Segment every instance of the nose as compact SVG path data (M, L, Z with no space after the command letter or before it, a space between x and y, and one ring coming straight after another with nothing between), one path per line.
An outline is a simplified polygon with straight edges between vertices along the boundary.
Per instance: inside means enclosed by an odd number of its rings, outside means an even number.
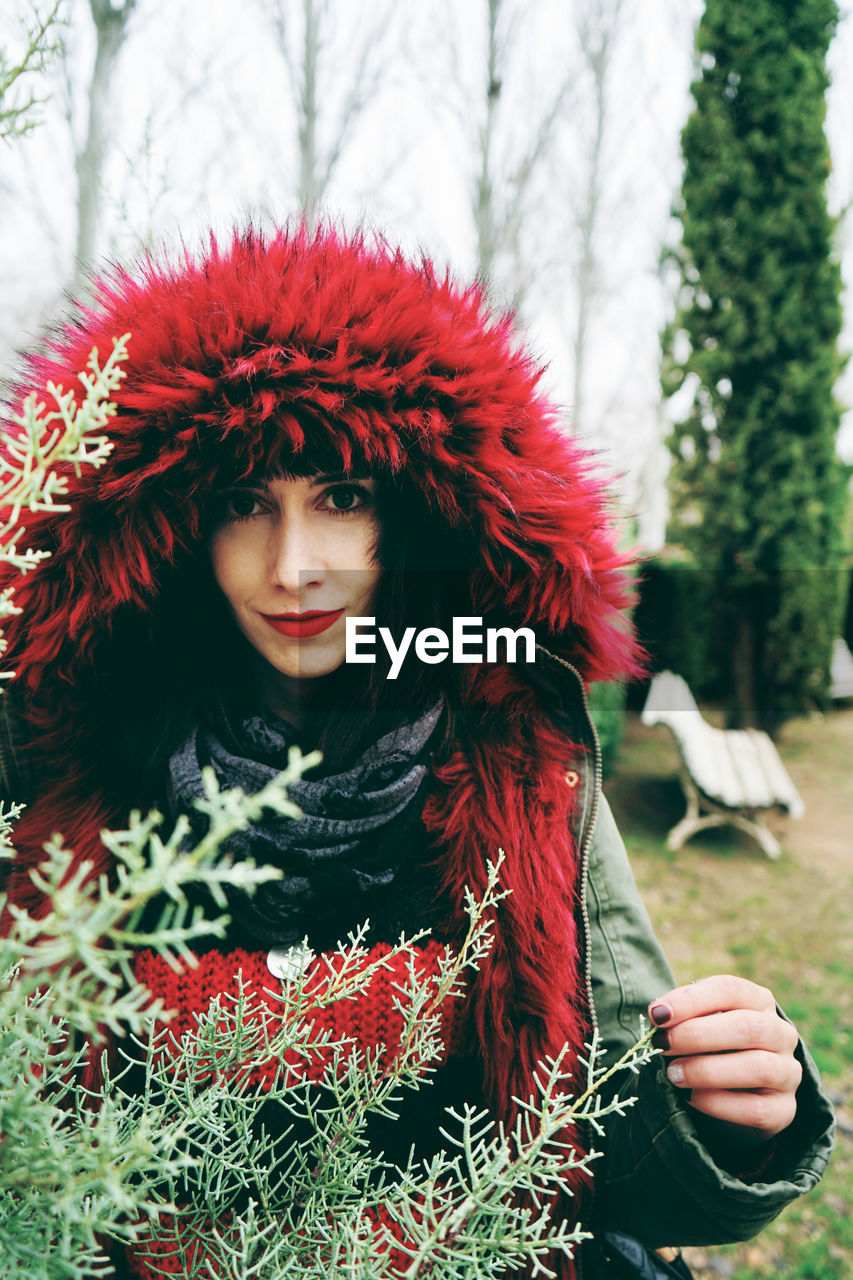
M320 539L313 535L309 522L295 513L282 516L271 534L270 569L273 585L283 589L291 596L297 599L310 586L319 585L326 580L328 568Z

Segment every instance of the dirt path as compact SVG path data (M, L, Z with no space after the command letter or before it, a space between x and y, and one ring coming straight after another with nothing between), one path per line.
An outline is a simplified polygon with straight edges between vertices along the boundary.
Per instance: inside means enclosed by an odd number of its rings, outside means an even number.
M796 822L783 819L775 821L774 829L789 856L807 866L820 867L827 872L853 872L853 707L846 706L825 717L793 721L785 727L778 745L789 771L805 802L807 816Z
M782 844L786 856L805 866L819 867L828 872L853 872L853 706L846 706L824 717L792 720L785 727L776 745L806 805L806 817L795 821L783 815L770 814L768 822ZM630 717L615 777L606 789L616 806L647 808L650 787L661 818L674 823L684 809L684 800L677 778L679 756L671 735L663 727L647 728L635 716ZM730 828L724 837L724 842L741 844L745 852L758 847L747 837L733 836ZM703 838L693 837L682 852L696 845L714 846L716 833L707 833Z
M662 727L648 728L631 716L616 773L605 789L627 843L640 888L679 980L698 976L697 966L708 972L755 970L760 958L770 969L764 981L787 972L792 955L799 956L800 976L818 983L822 964L847 962L853 976L853 708L844 708L823 719L790 721L778 747L807 808L801 820L773 814L768 821L783 846L783 855L775 862L767 858L752 839L732 828L717 828L693 837L676 854L665 849L666 833L683 814L685 801L678 777L678 753L671 735Z

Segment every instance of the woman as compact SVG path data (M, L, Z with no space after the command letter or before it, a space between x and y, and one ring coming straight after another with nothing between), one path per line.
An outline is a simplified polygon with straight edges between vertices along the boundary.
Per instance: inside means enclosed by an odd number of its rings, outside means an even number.
M465 1029L433 1088L418 1095L378 1137L387 1152L436 1149L442 1105L474 1098L507 1119L513 1096L529 1096L536 1062L568 1043L575 1063L593 1024L614 1056L634 1041L641 1011L660 1027L664 1056L639 1073L639 1103L611 1125L585 1217L597 1231L628 1231L652 1246L747 1238L818 1180L828 1156L832 1117L805 1049L764 988L725 976L676 987L651 930L603 797L583 684L636 670L636 650L625 620L624 567L608 527L605 496L581 450L558 429L555 410L537 390L539 371L513 338L510 319L488 316L478 289L463 290L379 243L302 229L265 236L252 231L172 265L149 260L136 275L118 271L95 282L92 302L30 363L25 386L71 382L95 345L105 354L114 335L131 332L126 379L115 396L114 451L105 469L71 478L72 512L30 517L28 543L52 553L17 589L22 618L8 628L15 683L4 701L6 792L30 803L18 826L10 899L39 909L28 867L39 860L43 833L58 829L95 874L111 869L98 830L121 825L129 809L157 803L172 817L190 809L209 761L224 784L256 790L284 764L290 743L323 749L323 765L293 788L303 819L257 822L232 849L281 866L286 876L251 899L231 895L232 932L199 960L221 978L225 956L238 946L261 958L304 937L321 951L370 916L372 946L428 923L439 942L458 942L465 921L463 889L484 890L487 861L504 848L503 885L512 891L494 918L495 944L472 983ZM436 661L437 647L401 652L406 629L452 632L455 619L477 619L486 628L530 629L537 647L497 661ZM594 1249L583 1261L587 1280L603 1265ZM364 642L347 654L347 623ZM142 975L156 989L156 965ZM189 976L180 998L194 1000Z

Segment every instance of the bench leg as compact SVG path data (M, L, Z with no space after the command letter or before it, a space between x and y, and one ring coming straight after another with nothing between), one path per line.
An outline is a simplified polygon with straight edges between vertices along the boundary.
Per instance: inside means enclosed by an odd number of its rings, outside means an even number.
M688 838L702 830L723 825L733 825L755 839L765 854L772 859L778 858L782 851L779 843L764 823L753 817L716 808L703 799L686 770L682 770L681 778L687 801L687 810L684 816L668 833L667 846L672 851L680 849ZM714 811L700 815L700 804Z
M687 771L682 766L681 773L681 780L687 801L687 810L684 816L670 831L667 838L667 847L674 851L680 849L689 837L704 826L711 825L719 825L719 819L712 823L703 822L699 810L699 793Z
M711 814L700 816L696 814L692 816L689 811L670 831L667 838L667 847L674 851L680 849L691 836L702 830L727 824L729 820L724 816L716 814Z
M750 819L735 813L728 821L754 838L768 857L775 860L781 855L782 847L764 823L756 819Z

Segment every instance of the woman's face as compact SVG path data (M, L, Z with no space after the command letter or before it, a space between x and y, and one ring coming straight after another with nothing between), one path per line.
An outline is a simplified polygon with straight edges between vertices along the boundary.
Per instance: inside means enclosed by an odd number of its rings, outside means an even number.
M237 626L262 661L265 684L292 689L292 680L329 675L345 661L345 617L370 615L381 571L375 555L379 535L374 479L348 479L339 473L298 478L278 478L243 484L222 493L209 549L214 576L230 607Z

